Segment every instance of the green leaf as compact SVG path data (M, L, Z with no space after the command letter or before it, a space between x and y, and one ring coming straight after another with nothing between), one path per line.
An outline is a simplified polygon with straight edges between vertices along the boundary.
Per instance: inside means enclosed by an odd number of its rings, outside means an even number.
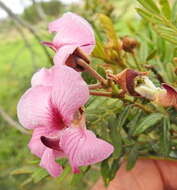
M149 115L144 118L143 119L137 126L134 131L133 134L135 136L140 134L147 130L149 128L155 125L156 124L162 119L163 115L159 113L153 113Z
M120 133L120 129L119 131L117 127L118 125L118 119L111 119L109 122L109 127L110 131L109 133L111 140L112 143L114 147L113 157L115 158L119 158L121 156L122 150L122 142Z
M121 113L118 118L118 125L117 123L118 128L124 127L123 126L125 123L128 117L130 109L133 107L131 105L126 107L125 108Z
M157 49L153 49L155 50L151 51L149 55L147 56L146 61L149 61L155 57L157 52Z
M137 11L139 15L146 19L148 21L152 23L155 23L158 24L156 23L161 24L163 23L161 16L160 18L159 15L155 15L154 13L150 12L147 10L142 9L140 8L136 8Z
M97 66L97 71L102 77L106 78L106 73L103 67L99 66Z
M168 0L160 0L159 3L160 3L162 12L166 18L171 19L171 10L170 5Z
M34 172L36 169L36 167L32 166L24 166L26 167L22 167L14 170L9 174L14 175L25 174L29 174Z
M102 97L95 97L94 100L92 98L92 103L88 105L86 110L87 118L87 123L90 128L97 130L98 130L100 125L101 129L102 131L103 129L103 125L106 124L108 125L108 121L110 117L116 117L116 114L120 111L122 106L122 102L115 99L106 98ZM108 126L105 126L105 130L106 128Z
M27 178L26 180L24 180L22 184L19 185L22 187L30 183L32 183L33 179L31 177Z
M137 0L144 8L155 13L160 13L160 11L156 4L155 4L153 0Z
M110 180L110 170L108 162L108 159L107 159L103 161L102 160L101 167L101 174L103 178L105 185L107 186Z
M163 38L171 42L172 43L177 45L177 30L175 30L171 28L164 26L155 25L154 27L153 27L158 34Z
M177 20L177 13L176 15L177 11L177 0L175 0L174 4L172 6L172 23L175 24L176 24Z
M111 172L110 181L115 177L115 176L120 166L120 158L118 159L114 159L111 165L110 174Z
M136 145L132 148L131 149L128 155L128 159L126 168L127 170L131 170L135 165L138 157L138 145Z
M49 175L47 171L42 168L40 168L36 169L36 171L31 175L33 176L31 176L35 184L36 183L37 183L47 176Z
M162 156L167 157L169 156L170 150L170 130L169 132L170 128L170 122L168 118L164 118L163 121L162 127L162 131L160 139L160 151Z
M64 179L68 176L67 175L71 173L71 167L68 165L67 164L64 170L61 174L59 178L58 179L59 184L61 182L64 180L66 180Z
M128 133L130 137L133 133L133 132L135 129L137 125L138 121L139 121L142 114L142 110L138 110L138 112L136 112L136 113L132 120L127 124L127 128L129 129Z
M78 174L74 174L72 179L71 184L73 186L78 185L82 179L84 175L84 174L85 173L81 172Z
M47 171L42 168L34 168L36 169L32 171L34 172L30 172L32 173L30 177L29 177L25 180L24 181L21 185L22 186L24 186L32 182L37 183L40 181L44 178L48 176L49 175Z
M161 38L163 38L176 45L177 43L177 28L173 22L172 22L166 17L165 17L159 13L154 13L150 11L147 9L139 9L138 7L137 11L142 17L152 24L153 28L158 35L160 35Z

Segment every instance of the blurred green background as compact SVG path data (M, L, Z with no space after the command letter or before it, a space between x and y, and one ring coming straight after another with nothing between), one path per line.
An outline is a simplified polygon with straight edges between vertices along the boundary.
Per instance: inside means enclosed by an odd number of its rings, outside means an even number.
M144 25L142 25L140 17L136 12L135 8L137 4L135 0L96 0L60 1L52 0L50 1L18 0L0 1L0 91L0 190L17 190L21 189L26 190L31 189L36 190L40 188L42 190L74 190L82 189L86 190L90 188L98 178L100 174L97 166L93 166L82 180L80 175L76 175L72 181L73 175L69 173L70 168L63 174L61 178L53 179L49 176L43 179L47 174L42 170L38 168L37 163L40 161L28 151L27 144L31 136L23 134L13 126L17 125L16 106L20 97L30 85L30 79L33 73L42 67L49 67L50 63L49 58L46 53L52 57L53 53L50 49L45 49L41 46L40 41L48 41L52 39L52 35L48 33L47 26L49 22L61 16L64 12L71 11L80 15L87 19L94 26L97 13L102 13L110 17L113 21L115 29L120 37L127 35L136 36L138 39L144 29ZM147 57L147 44L141 47L142 54L140 58ZM164 59L170 60L172 56L168 52L168 57L163 53ZM165 76L167 81L174 81L169 76ZM152 43L148 43L151 45L149 51L154 49ZM144 33L144 40L149 40ZM8 16L4 16L6 11ZM170 46L169 46L168 50L170 53ZM21 7L19 12L19 7Z

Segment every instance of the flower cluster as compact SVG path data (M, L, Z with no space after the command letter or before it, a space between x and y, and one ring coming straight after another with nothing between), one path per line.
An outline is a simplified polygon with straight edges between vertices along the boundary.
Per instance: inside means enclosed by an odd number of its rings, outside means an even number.
M95 41L93 30L87 21L80 17L72 13L66 13L59 19L49 24L49 32L57 32L52 42L45 42L44 44L52 48L56 53L54 57L54 66L49 69L43 68L33 75L31 82L31 88L27 90L18 103L17 110L19 121L25 128L34 130L33 131L32 137L29 143L29 147L32 153L41 158L40 166L44 168L54 177L60 175L62 171L62 167L55 160L62 157L67 157L74 173L79 172L79 166L85 166L99 162L110 156L113 151L113 146L110 144L96 137L94 133L86 128L85 116L83 107L89 97L89 90L87 85L82 78L79 72L77 72L77 68L74 69L68 66L68 59L72 58L72 62L75 57L82 57L77 50L79 47L86 55L90 54L94 47Z

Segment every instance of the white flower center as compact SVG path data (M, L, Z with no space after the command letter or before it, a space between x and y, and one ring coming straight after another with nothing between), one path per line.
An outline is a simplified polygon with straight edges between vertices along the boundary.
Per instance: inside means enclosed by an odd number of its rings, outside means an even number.
M142 83L138 84L136 84L135 91L138 93L142 96L148 99L153 100L155 99L155 95L160 92L161 93L165 93L166 91L166 90L155 86L153 82L146 76L140 76L142 77L137 79L137 83L138 83L138 80L142 80L140 82Z

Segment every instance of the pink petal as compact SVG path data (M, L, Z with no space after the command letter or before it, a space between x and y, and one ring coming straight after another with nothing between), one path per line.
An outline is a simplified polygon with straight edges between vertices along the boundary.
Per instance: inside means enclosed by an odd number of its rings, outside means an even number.
M63 170L61 166L57 163L56 164L55 158L56 160L57 155L55 151L49 148L46 148L46 149L43 154L40 164L40 166L44 168L49 172L52 177L56 177L60 175L61 174Z
M174 88L167 84L164 84L162 85L163 87L166 91L166 92L159 93L156 95L155 102L156 102L161 105L165 107L172 106L174 106L177 110L177 92Z
M92 131L84 129L73 127L71 127L64 130L62 136L61 134L60 143L60 147L61 147L63 151L69 159L70 163L72 166L74 172L78 172L78 167L81 166L86 166L92 164L94 164L103 160L110 156L114 149L113 146L105 141L98 138L95 135Z
M75 14L69 12L67 13L66 13L60 18L56 20L49 24L49 32L57 32L57 34L54 39L53 41L56 46L59 47L62 45L71 44L81 44L79 45L89 44L93 45L95 44L95 40L94 33L91 26L86 20L79 16Z
M36 127L38 128L34 129L32 137L28 145L32 153L41 158L40 166L48 170L49 173L54 177L58 176L62 171L62 170L61 166L56 163L55 160L56 158L63 157L65 156L63 152L61 151L56 151L45 146L41 140L41 136L48 136L48 137L53 139L57 137L59 137L59 131L56 129L52 128L40 127ZM58 150L59 148L59 142L58 144Z
M17 114L20 122L25 128L32 129L36 127L49 125L50 115L50 104L51 88L49 87L40 86L36 86L36 87L31 88L25 92L25 93L21 98L17 106Z
M67 45L63 46L60 48L59 49L55 55L54 58L54 64L59 65L64 65L68 57L75 51L77 47L80 47L85 53L89 55L92 51L94 47L93 45L81 46L77 44L73 44L75 45Z
M22 125L27 128L32 129L36 127L43 126L57 127L59 129L63 128L65 124L63 123L69 124L73 118L73 114L83 105L85 104L89 97L89 92L87 84L83 80L80 75L80 74L73 70L73 69L66 66L56 66L51 69L53 73L50 73L50 70L43 70L36 74L36 78L32 82L34 87L28 90L21 98L18 104L17 108L17 112L19 120ZM39 85L44 83L49 85L49 81L53 80L52 87ZM50 78L52 74L53 79Z
M17 114L20 122L25 128L32 129L42 126L43 127L55 127L59 129L63 128L64 124L62 119L62 115L60 114L60 110L55 109L52 104L51 101L51 93L52 89L51 87L43 86L36 86L34 87L29 89L21 98L17 106ZM56 83L57 85L57 80Z
M43 127L38 127L34 129L33 132L32 137L28 145L28 146L32 153L39 157L40 157L44 154L43 153L47 147L41 142L41 136L49 136L47 135L51 134L52 130L47 129L49 128ZM54 130L53 132L55 132Z
M93 50L95 47L95 45L91 44L93 45L90 44L81 46L80 47L86 54L90 55Z
M64 65L66 61L70 54L71 55L73 53L78 46L79 45L67 45L62 47L57 51L57 52L54 57L54 64L59 65Z
M32 87L40 85L47 86L52 86L53 80L53 69L51 68L49 69L43 68L41 69L33 75L32 80L31 78L31 83Z
M40 157L44 154L43 153L47 147L41 140L41 137L44 136L47 138L50 137L50 138L54 138L59 137L60 131L58 129L50 127L38 127L33 130L33 132L32 137L28 145L28 146L32 153L39 157ZM58 151L59 149L59 142L58 144Z
M87 85L82 78L80 74L71 68L66 66L56 66L55 69L54 75L54 79L52 91L52 104L55 109L59 110L61 115L63 116L63 122L69 125L73 118L74 113L82 106L86 103L89 97L89 90Z

